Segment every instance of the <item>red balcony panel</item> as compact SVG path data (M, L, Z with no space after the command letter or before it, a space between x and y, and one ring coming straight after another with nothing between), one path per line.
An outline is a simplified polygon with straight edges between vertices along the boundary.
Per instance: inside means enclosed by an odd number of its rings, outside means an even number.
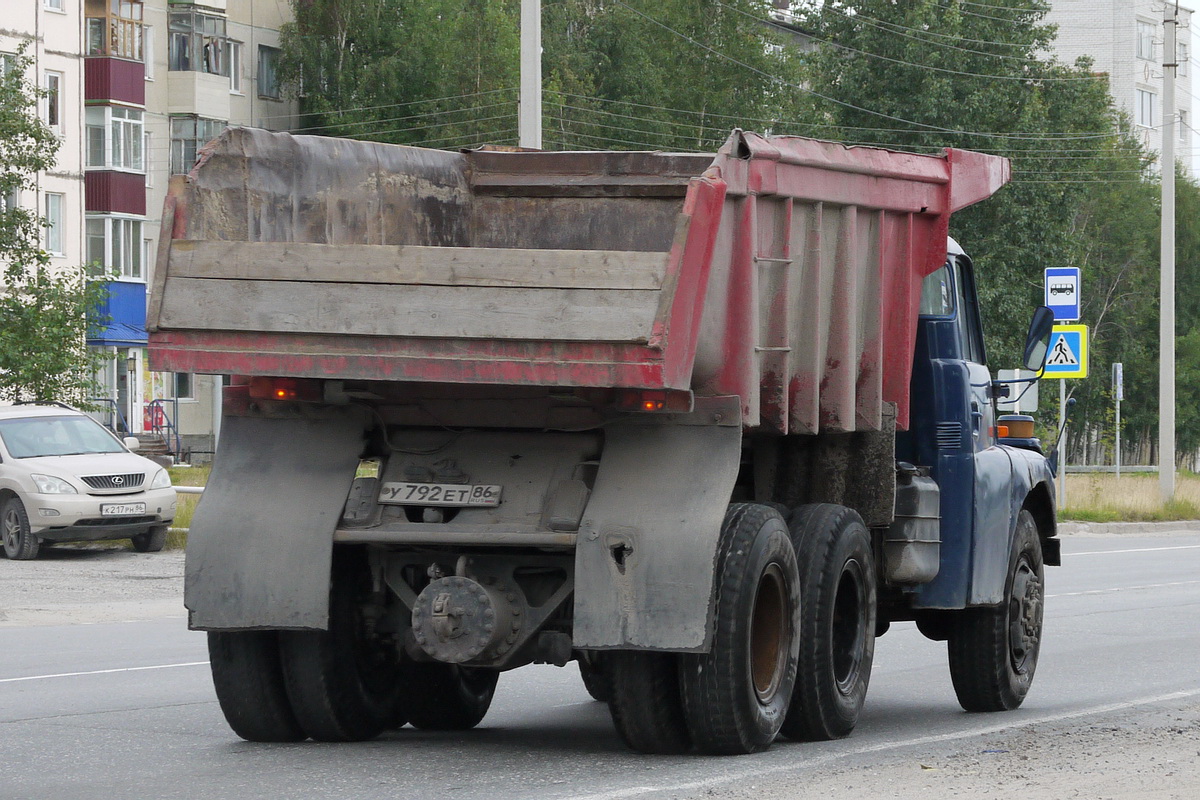
M85 61L85 101L110 101L145 106L145 77L143 62L109 57L87 57Z
M110 171L87 171L85 178L85 199L87 212L96 213L119 213L143 216L146 212L145 176L140 174Z

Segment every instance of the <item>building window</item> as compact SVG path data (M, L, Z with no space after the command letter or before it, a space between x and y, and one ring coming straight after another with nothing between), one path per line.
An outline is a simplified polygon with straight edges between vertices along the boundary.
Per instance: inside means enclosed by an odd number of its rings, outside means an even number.
M54 255L63 255L63 205L64 195L55 193L46 193L45 198L45 233L44 240L45 250Z
M1177 69L1177 77L1187 77L1189 64L1189 48L1187 43L1177 43L1177 51L1176 55Z
M278 63L280 51L276 48L260 45L258 49L258 57L257 92L260 97L271 99L279 99L281 95L278 77Z
M194 396L193 383L193 375L189 373L173 373L173 396L178 399L192 399Z
M1145 127L1153 127L1157 116L1157 96L1155 92L1138 88L1135 93L1136 104L1135 113L1135 121L1137 125Z
M119 106L90 106L86 111L87 166L93 168L113 169L144 172L144 132L143 111Z
M1136 42L1135 46L1137 58L1147 60L1154 60L1154 38L1156 26L1152 23L1140 20L1136 21Z
M20 189L14 188L6 195L0 196L0 213L8 213L20 207Z
M242 59L243 45L239 42L231 41L228 43L227 60L229 66L230 82L230 92L242 94Z
M90 265L100 265L102 275L112 274L124 279L143 280L143 257L142 220L119 217L88 217L86 221L86 258Z
M170 146L172 174L183 174L189 171L196 160L198 150L206 143L217 136L228 125L225 121L209 119L193 116L172 116L171 121L171 139Z
M154 47L153 26L145 26L143 36L143 48L144 76L145 80L154 81Z
M229 76L227 53L226 19L221 16L191 10L181 11L172 11L169 16L169 69L173 71L194 71Z
M53 128L57 128L61 126L62 103L62 87L63 77L62 73L46 71L44 75L43 84L46 94L43 100L45 112L44 117L46 124Z
M63 4L63 0L44 0L44 9L60 12L64 12Z
M1180 141L1186 143L1188 139L1189 121L1189 113L1185 109L1178 112L1178 137Z
M87 56L107 56L142 61L144 56L143 0L85 0L85 31Z

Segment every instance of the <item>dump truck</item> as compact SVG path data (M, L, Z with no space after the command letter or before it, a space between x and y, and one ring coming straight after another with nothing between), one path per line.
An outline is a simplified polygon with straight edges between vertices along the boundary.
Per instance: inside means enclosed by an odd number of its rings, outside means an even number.
M866 698L876 639L894 621L913 621L924 635L945 642L956 698L967 711L1015 709L1028 693L1041 645L1044 565L1059 563L1051 473L1028 418L1000 419L995 402L1013 389L989 375L970 258L948 237L950 213L991 196L1009 177L1007 159L952 148L936 157L735 130L716 155L625 152L444 151L234 128L212 141L167 197L148 318L153 370L228 375L218 449L187 543L185 597L191 628L208 632L212 676L227 723L248 741L363 741L395 727L464 730L483 720L502 672L531 664L578 665L589 692L608 703L618 734L635 751L745 753L766 749L779 735L800 741L840 738L853 731ZM1048 308L1034 311L1024 367L1041 368L1051 325Z

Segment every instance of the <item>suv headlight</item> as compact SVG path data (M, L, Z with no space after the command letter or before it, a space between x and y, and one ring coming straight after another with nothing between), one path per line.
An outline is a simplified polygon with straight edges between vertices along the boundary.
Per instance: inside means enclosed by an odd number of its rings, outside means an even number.
M170 477L166 470L160 469L155 475L151 482L150 486L150 490L170 488L172 486Z
M46 494L74 494L78 491L66 481L60 478L52 476L39 474L31 474L30 477L35 484L39 493Z

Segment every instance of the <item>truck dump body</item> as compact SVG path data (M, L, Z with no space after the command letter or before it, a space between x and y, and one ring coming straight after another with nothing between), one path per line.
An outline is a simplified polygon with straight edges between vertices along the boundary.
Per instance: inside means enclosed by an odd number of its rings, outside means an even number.
M155 370L356 380L672 390L741 398L743 425L796 433L879 429L884 402L896 404L898 425L907 425L909 380L921 279L944 262L949 213L992 194L1008 178L1007 160L963 151L923 156L735 131L718 154L450 152L232 128L206 148L195 170L169 195L149 316L151 361Z

